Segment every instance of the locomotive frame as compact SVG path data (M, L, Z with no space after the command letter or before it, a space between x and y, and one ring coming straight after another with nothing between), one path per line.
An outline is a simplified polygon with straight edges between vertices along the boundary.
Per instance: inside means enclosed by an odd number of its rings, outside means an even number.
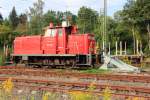
M41 67L43 66L54 67L54 68L58 66L65 67L69 67L73 68L78 67L93 67L97 64L100 63L101 56L98 53L97 55L95 54L80 55L70 54L41 54L43 55L39 54L35 54L31 55L32 54L26 55L19 55L13 54L12 57L13 55L13 60L15 64L23 63L27 66L36 66Z

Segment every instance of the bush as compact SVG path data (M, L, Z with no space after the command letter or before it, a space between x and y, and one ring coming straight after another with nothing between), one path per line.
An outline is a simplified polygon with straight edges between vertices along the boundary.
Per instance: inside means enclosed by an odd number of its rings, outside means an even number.
M0 65L3 65L3 55L0 55Z

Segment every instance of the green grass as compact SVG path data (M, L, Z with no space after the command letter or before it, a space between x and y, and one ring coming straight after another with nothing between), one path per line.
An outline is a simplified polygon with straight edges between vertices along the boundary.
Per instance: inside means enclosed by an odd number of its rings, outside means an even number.
M3 56L0 52L0 65L3 65Z
M60 73L68 72L77 73L81 73L94 74L109 74L113 71L109 70L96 69L92 68L94 69L90 68L92 69L48 69L51 70L58 71Z
M0 65L2 65L3 61L1 54L0 57Z
M96 69L90 69L86 70L83 70L79 72L84 73L97 74L108 74L112 71L108 70Z

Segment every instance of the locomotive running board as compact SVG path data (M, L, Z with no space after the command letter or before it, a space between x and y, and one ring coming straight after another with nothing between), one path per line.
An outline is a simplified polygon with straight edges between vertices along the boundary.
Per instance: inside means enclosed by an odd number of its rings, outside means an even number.
M12 54L12 56L55 56L59 57L68 56L77 56L73 54Z

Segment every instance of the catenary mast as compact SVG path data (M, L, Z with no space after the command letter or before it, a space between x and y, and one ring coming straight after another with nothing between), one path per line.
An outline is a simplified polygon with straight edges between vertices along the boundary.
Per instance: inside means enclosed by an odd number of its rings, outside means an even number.
M103 17L103 49L105 54L106 54L106 50L107 42L106 44L107 38L107 0L104 0L104 10L103 14L104 12Z

